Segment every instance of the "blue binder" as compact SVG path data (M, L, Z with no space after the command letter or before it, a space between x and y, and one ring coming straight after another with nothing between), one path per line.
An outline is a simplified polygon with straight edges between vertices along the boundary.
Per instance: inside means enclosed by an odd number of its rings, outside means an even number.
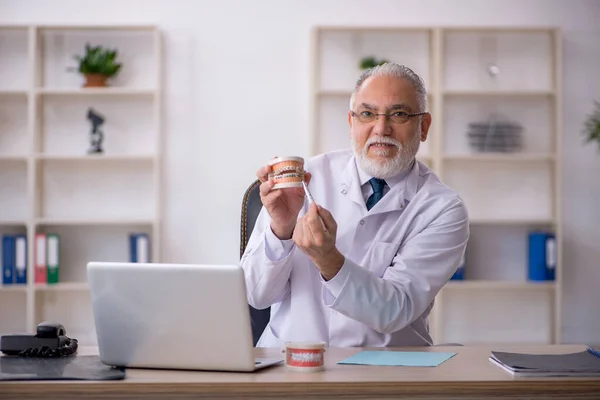
M2 281L4 285L14 284L15 279L15 264L14 266L15 258L15 237L12 235L3 235L2 246L2 273L3 277Z
M15 283L18 284L27 284L27 236L23 234L15 235L15 252L14 261Z
M133 233L129 235L130 262L137 263L147 263L151 262L150 257L150 244L149 235L145 233Z
M556 259L556 241L554 233L544 232L533 232L529 234L528 261L528 279L532 281L546 281L555 279Z
M457 269L451 278L451 280L464 280L464 276L466 264L466 249L461 258L459 265Z

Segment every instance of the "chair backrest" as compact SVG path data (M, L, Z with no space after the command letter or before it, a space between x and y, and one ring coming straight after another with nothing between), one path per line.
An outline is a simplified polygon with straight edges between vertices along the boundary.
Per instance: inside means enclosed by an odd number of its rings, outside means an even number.
M247 189L243 197L241 211L240 236L240 259L246 248L248 241L253 230L258 216L262 207L259 188L260 188L260 181L256 180ZM270 307L262 310L258 310L249 305L252 330L253 342L255 347L270 319Z
M259 190L260 186L260 181L256 180L249 186L244 194L242 202L241 213L240 238L240 259L244 252L251 234L254 228L257 217L262 207Z

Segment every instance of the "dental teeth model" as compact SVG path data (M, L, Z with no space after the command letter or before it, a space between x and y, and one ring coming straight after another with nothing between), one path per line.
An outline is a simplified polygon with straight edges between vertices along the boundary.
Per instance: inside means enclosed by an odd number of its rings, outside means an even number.
M292 187L302 187L302 183L304 179L304 159L301 157L287 156L289 157L277 157L270 161L269 164L273 171L269 173L269 177L273 177L275 184L273 189L287 188Z

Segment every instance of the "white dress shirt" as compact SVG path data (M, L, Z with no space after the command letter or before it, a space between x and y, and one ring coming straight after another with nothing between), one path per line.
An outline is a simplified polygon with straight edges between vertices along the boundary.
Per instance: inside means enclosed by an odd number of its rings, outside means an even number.
M305 169L313 174L309 187L316 202L331 212L338 225L336 247L346 257L342 268L331 280L325 281L311 259L290 240L280 241L270 229L270 218L265 209L261 210L241 261L245 274L248 303L259 310L271 306L271 318L257 345L261 347L281 347L288 341L325 341L329 346L340 347L418 346L432 344L427 319L436 295L455 271L465 250L469 235L468 216L463 200L442 182L422 163L415 161L408 172L385 180L389 187L383 197L371 210L367 210L365 200L370 193L369 176L358 168L350 149L316 156L306 162ZM305 215L308 202L299 213Z

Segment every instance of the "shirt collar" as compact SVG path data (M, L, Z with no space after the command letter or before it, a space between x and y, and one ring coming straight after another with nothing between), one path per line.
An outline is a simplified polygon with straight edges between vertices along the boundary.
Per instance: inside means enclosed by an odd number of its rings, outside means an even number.
M418 163L414 159L410 167L406 170L394 176L385 179L386 182L390 189L391 190L404 182L406 183L406 189L407 191L405 195L407 199L411 199L416 193L416 189L417 179L418 173L416 165ZM356 167L358 175L360 186L362 186L368 182L373 177L362 170L355 158ZM410 187L412 183L411 181L414 181L414 188ZM414 175L416 179L410 179ZM412 193L409 198L409 193Z
M352 154L341 174L340 182L341 188L340 190L342 194L347 195L349 199L355 203L364 207L365 203L361 188L362 184L367 182L371 177L359 168L356 160L353 154ZM390 190L396 190L402 194L396 199L400 206L405 205L405 202L410 202L417 193L421 171L422 167L419 161L414 160L411 167L406 171L385 181L389 182ZM390 205L391 208L396 205Z

